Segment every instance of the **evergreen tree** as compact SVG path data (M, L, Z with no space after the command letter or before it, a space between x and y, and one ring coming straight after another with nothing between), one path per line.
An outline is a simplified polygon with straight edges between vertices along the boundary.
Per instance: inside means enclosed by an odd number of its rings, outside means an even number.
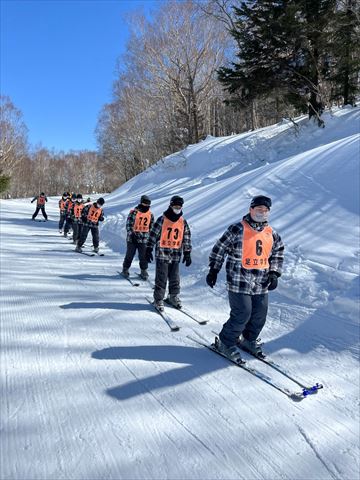
M332 70L328 78L332 82L331 96L331 100L342 100L344 104L355 105L355 95L359 92L360 52L359 43L360 27L359 23L360 11L360 3L355 0L344 0L338 3L338 7L336 14L333 18L333 30L331 42Z
M10 186L10 182L11 178L8 176L0 174L0 193L2 193L8 190Z
M328 34L331 15L335 8L335 0L262 0L251 2L242 2L239 8L234 7L236 18L235 27L231 32L239 46L238 62L232 64L232 68L223 67L218 71L219 79L230 93L237 92L242 100L250 100L262 94L271 94L277 92L298 110L303 112L308 111L310 116L316 116L321 124L320 116L323 108L322 90L321 89L323 77L328 71Z

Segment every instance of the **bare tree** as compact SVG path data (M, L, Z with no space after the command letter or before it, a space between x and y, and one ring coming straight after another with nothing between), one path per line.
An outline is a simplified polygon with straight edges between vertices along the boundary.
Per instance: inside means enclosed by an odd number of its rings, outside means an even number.
M151 21L141 15L134 15L131 24L131 35L126 54L119 63L118 78L114 85L114 98L112 103L104 107L99 118L97 133L99 147L105 163L125 181L159 159L182 148L191 143L196 143L208 134L218 134L221 130L219 123L220 118L215 108L222 93L216 78L216 71L223 62L230 38L224 28L217 20L205 15L192 0L166 2Z
M27 128L22 119L22 114L20 110L16 108L8 96L0 96L0 175L11 178L17 167L25 157L27 154Z

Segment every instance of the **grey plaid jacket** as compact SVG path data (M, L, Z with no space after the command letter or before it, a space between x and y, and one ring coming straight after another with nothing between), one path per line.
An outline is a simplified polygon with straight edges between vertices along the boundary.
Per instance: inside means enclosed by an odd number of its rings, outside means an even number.
M152 228L150 232L149 238L147 244L147 248L152 248L156 245L155 252L155 256L157 260L167 263L180 262L181 258L182 252L191 252L192 248L191 243L191 232L187 221L183 218L184 222L184 226L183 241L181 249L164 248L160 247L160 240L163 222L164 220L164 214L157 219Z
M279 276L281 275L284 256L284 245L279 235L274 229L272 230L273 240L271 255L269 259L269 269L246 269L242 267L242 257L243 227L241 223L231 224L214 246L209 257L209 266L219 272L227 255L226 268L227 289L232 292L242 293L252 295L267 293L268 279L269 271L277 272ZM252 222L249 214L242 218L253 228L259 231L263 230L267 223L259 224Z
M149 232L133 232L133 229L137 212L139 211L136 207L130 211L128 215L126 224L127 238L127 242L133 243L133 236L132 234L134 233L136 237L136 243L147 243L149 236ZM150 231L153 225L154 221L154 215L151 213L150 227L149 230Z

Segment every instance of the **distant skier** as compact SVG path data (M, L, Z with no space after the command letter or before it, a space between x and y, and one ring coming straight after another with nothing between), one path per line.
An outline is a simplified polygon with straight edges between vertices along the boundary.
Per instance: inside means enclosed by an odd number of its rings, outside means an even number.
M150 209L151 201L149 197L145 195L142 195L139 204L130 211L127 218L126 228L127 232L127 249L123 264L122 274L125 276L129 276L129 270L136 252L138 250L139 263L141 271L140 275L144 280L148 280L148 263L146 259L146 246L149 236L149 232L154 222L154 217Z
M61 199L60 199L58 204L59 206L60 217L59 222L59 232L61 235L66 216L66 206L69 195L67 192L64 192Z
M182 209L184 201L180 196L175 195L171 198L169 207L155 222L150 232L146 250L146 258L148 262L153 262L153 256L152 250L155 244L156 270L154 297L154 302L156 307L160 310L164 310L164 298L166 289L167 281L169 282L169 296L166 300L177 308L181 308L181 302L179 297L180 289L180 282L179 265L183 251L183 262L187 267L191 265L191 234L189 226L183 215Z
M72 219L73 237L73 243L76 244L79 239L80 239L83 225L82 216L82 212L85 206L82 195L81 194L77 194L75 202L73 205L71 212Z
M45 209L45 204L48 200L43 191L42 193L41 191L40 195L34 197L31 201L32 204L35 200L37 202L36 207L36 209L32 216L32 220L36 220L35 219L41 209L41 212L46 221L48 219Z
M103 211L102 207L105 202L104 198L100 197L97 201L84 207L82 211L82 217L83 225L81 235L77 242L77 246L75 251L81 253L82 251L82 247L85 242L89 232L91 230L93 245L94 252L98 253L99 249L99 222L103 221L104 219Z
M218 349L223 353L237 360L241 360L241 348L261 357L262 353L261 347L256 341L265 323L268 309L268 291L276 289L282 270L284 251L284 245L279 235L268 223L268 217L272 203L269 197L259 195L252 199L249 213L243 217L243 220L230 226L216 243L210 253L209 264L210 269L205 281L212 289L216 283L217 276L227 255L226 270L229 301L231 310L230 317L223 327L219 335Z
M69 233L73 223L73 208L75 204L76 198L76 194L72 193L67 200L66 204L65 219L64 233L64 237L67 237L68 233Z

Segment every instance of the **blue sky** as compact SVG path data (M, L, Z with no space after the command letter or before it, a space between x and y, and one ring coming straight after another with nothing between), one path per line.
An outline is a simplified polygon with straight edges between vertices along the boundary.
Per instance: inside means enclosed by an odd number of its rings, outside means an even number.
M1 0L1 94L9 96L17 108L22 111L24 121L29 130L29 141L31 145L41 144L50 149L63 150L96 149L96 142L94 133L100 108L111 100L111 96L117 58L125 52L128 33L126 22L126 15L142 8L147 15L151 9L159 7L159 1L144 0Z

